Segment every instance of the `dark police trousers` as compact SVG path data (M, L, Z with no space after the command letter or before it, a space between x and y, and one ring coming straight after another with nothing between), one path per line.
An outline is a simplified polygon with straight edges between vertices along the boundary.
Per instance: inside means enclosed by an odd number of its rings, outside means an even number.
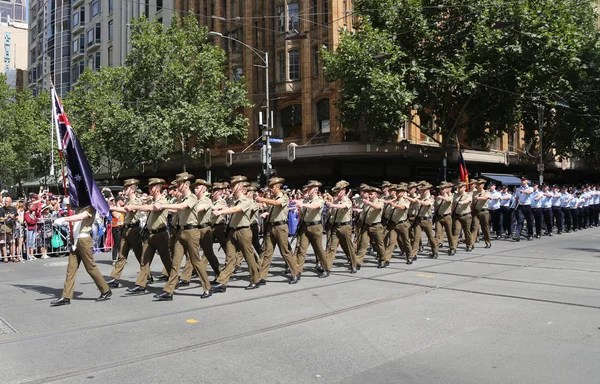
M541 208L532 208L533 216L534 214L535 224L535 232L537 236L541 236L542 227L543 215L543 209Z
M517 216L517 222L515 234L515 237L518 238L520 237L524 221L527 220L527 236L533 236L533 215L532 210L530 205L519 205L516 212Z
M548 234L552 233L553 225L553 213L552 208L543 208L544 223L545 225L546 231Z

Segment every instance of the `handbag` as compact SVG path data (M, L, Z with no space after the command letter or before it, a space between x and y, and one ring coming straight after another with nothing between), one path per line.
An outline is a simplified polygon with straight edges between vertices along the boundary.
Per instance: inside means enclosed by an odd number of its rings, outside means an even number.
M65 245L61 235L60 234L56 229L51 239L51 244L53 248L60 248L64 246Z

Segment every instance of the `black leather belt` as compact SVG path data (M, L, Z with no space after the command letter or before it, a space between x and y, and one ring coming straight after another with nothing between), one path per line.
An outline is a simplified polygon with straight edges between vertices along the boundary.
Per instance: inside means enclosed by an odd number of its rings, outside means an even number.
M258 223L253 223L249 226L252 227L258 227Z
M429 216L423 216L425 217L420 217L422 221L423 220L429 220L433 217Z
M481 210L475 210L475 214L479 214L479 213L488 211L488 209L483 209Z
M312 226L321 225L321 222L320 221L316 221L314 222L304 222L304 223L308 228L308 226Z
M444 218L452 215L450 214L452 213L446 213L448 214L444 214L440 216L440 218Z
M282 225L289 223L288 222L284 220L285 221L277 221L270 223L269 224L273 227L279 226Z
M249 226L239 226L241 227L232 228L232 229L237 231L238 230L249 228Z
M466 213L461 215L459 214L455 214L455 216L459 217L459 218L467 216L470 216L471 215L470 211L469 213Z
M138 227L139 229L139 223L134 223L136 224L124 224L123 226L127 228L134 228Z
M352 221L348 221L346 222L335 223L334 225L335 227L339 227L349 225L353 224L352 223Z
M155 230L150 230L148 231L152 234L155 234L167 231L167 227L165 226L160 228L159 228Z
M408 219L404 219L406 220L401 220L397 222L394 223L392 220L392 222L394 226L404 223L408 221Z
M210 223L206 223L204 224L198 225L197 228L202 229L209 227L210 227Z
M373 227L377 225L381 224L381 222L375 222L377 223L367 224L365 224L369 227Z
M184 230L197 229L200 227L197 225L190 224L186 225L182 227L180 227Z

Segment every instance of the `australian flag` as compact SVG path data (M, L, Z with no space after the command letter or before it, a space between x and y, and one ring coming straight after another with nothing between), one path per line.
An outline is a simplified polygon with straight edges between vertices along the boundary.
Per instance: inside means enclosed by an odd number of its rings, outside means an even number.
M469 184L469 176L465 161L460 148L460 145L457 138L458 159L460 181Z
M100 215L104 217L108 215L109 209L108 205L96 183L93 177L93 173L82 148L71 126L58 96L54 88L52 89L53 111L57 133L58 147L62 154L66 162L68 177L68 190L71 206L75 208L81 208L92 205Z

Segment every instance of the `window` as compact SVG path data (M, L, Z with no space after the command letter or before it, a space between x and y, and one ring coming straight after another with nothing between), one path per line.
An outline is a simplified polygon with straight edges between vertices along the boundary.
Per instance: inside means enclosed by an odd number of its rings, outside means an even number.
M79 50L79 41L78 39L74 39L73 42L73 53L76 54Z
M319 47L317 46L314 47L313 56L313 76L318 77L319 73Z
M232 75L232 79L233 81L237 81L241 79L243 75L243 71L241 67L236 67L238 68L235 68Z
M230 40L231 46L231 51L234 52L239 52L240 50L240 45L237 41L233 40ZM233 39L238 39L238 33L236 32L232 33L231 32L230 37Z
M236 18L237 16L237 4L236 0L231 0L231 18Z
M87 32L87 45L88 47L92 45L94 41L94 29L89 29Z
M81 75L85 70L85 63L82 59L79 63L79 74Z
M317 132L326 133L330 132L330 106L329 99L323 99L318 102L316 106L317 112L317 120L318 124L317 128Z
M77 27L79 24L79 12L76 10L73 14L72 18L73 26L73 27Z
M113 66L113 48L111 45L108 49L108 66Z
M95 0L90 4L90 8L91 18L95 17L99 12L99 0Z
M285 55L283 52L279 53L278 54L278 78L280 82L284 82L286 79L286 64Z
M108 2L109 14L111 14L113 12L114 8L114 0L109 0Z
M299 137L302 133L302 109L300 104L295 104L287 107L281 110L280 114L281 118L281 127L283 131L283 137Z
M278 32L284 32L285 30L285 16L284 5L278 5L277 7L277 11L278 23L277 28Z
M289 80L299 80L300 78L300 64L299 51L297 50L290 50L288 54L289 56Z
M108 23L108 39L109 41L113 39L113 20L110 20Z
M314 24L311 29L316 27L318 24L318 0L313 0L313 4L311 8L312 18L312 23ZM327 1L329 0L325 0L323 1Z
M156 3L156 11L158 12L162 10L163 6L163 1L161 0L157 0Z
M297 3L288 3L287 8L288 6L288 31L297 31L300 29L299 24L299 4Z
M85 36L84 34L80 34L79 39L79 53L84 53L85 45Z
M100 52L96 52L95 55L95 63L94 68L95 70L99 70L101 66L101 54Z
M80 9L79 7L80 13L80 21L81 25L84 25L85 23L85 7L81 7Z
M95 32L95 43L100 43L101 39L101 25L100 23L96 23Z
M324 0L323 3L323 20L322 18L323 30L328 33L329 14L328 4L328 0Z

